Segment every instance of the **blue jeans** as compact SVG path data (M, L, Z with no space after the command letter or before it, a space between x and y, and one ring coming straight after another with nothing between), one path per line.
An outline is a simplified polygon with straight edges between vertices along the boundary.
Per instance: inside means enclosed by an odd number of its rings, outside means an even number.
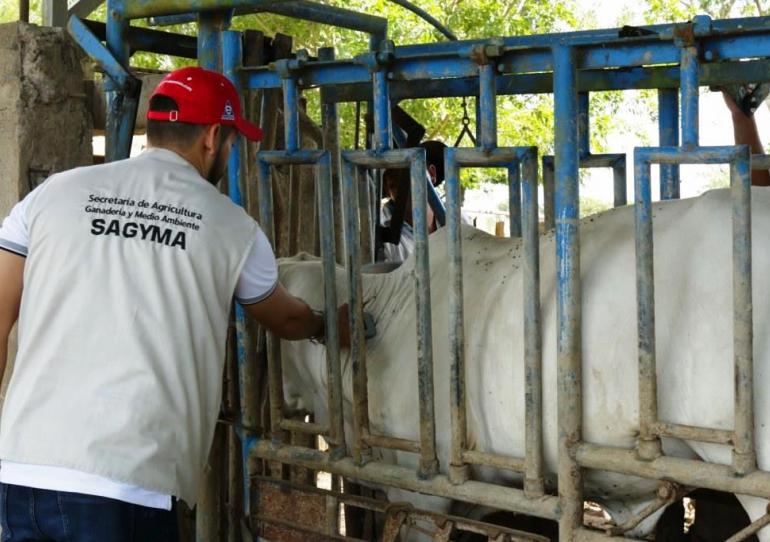
M113 499L83 494L39 489L0 483L0 525L2 529L1 542L177 542L178 538L176 512L136 505Z

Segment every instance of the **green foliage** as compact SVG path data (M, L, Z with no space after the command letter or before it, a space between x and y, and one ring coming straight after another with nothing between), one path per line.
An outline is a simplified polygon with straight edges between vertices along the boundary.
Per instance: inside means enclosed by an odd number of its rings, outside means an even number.
M720 19L732 17L759 16L767 14L770 10L770 1L766 0L647 0L648 8L646 15L647 23L679 22L691 19L694 15L705 14L715 19Z

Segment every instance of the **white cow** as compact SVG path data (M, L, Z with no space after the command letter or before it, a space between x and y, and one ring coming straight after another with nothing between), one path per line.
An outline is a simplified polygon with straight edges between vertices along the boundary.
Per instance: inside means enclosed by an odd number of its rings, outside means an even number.
M731 430L733 423L731 204L729 190L715 190L697 198L654 204L656 297L659 415L663 421ZM634 447L638 429L637 336L633 207L623 207L581 221L581 249L583 344L584 440L617 447ZM463 231L463 250L466 322L467 405L470 444L474 449L522 457L524 453L523 325L520 240L499 239L467 226ZM385 275L364 275L365 307L377 320L378 336L367 343L370 412L373 432L406 438L418 439L418 407L413 257L400 268ZM756 420L759 468L770 470L770 408L765 384L770 380L770 249L766 240L770 231L770 189L753 188L753 240ZM449 409L448 300L447 241L443 229L430 237L430 250L438 454L443 470L447 467L450 441ZM550 482L556 481L557 445L555 253L553 232L541 236L544 440L545 463ZM326 374L323 348L306 342L284 343L283 354L286 399L295 407L314 411L318 420L326 420ZM656 484L641 479L594 472L587 477L587 496L606 504L619 521L649 499ZM281 261L280 277L290 290L317 308L323 307L320 262L307 256ZM730 464L729 447L668 439L663 442L667 454ZM389 490L389 497L437 510L447 510L448 501ZM764 514L767 502L756 498L738 497L753 521ZM343 356L344 395L349 409L352 393L350 356ZM384 459L416 467L415 454L383 452ZM475 474L484 479L508 482L501 473L479 469ZM340 268L336 278L344 291L345 273ZM761 541L770 542L770 532L762 532ZM650 520L639 529L650 529Z

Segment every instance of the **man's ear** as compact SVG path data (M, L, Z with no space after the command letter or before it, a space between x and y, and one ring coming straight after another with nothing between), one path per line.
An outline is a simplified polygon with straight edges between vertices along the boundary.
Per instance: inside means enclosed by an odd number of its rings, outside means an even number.
M218 123L213 125L209 125L205 127L203 138L203 143L204 149L207 154L215 154L217 151L217 144L221 127Z

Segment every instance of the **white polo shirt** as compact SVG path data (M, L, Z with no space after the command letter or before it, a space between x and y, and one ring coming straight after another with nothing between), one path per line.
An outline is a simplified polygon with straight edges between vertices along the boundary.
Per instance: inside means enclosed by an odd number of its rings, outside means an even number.
M211 185L182 157L166 149L150 149L133 159L64 172L52 177L16 205L0 229L0 248L27 258L19 326L19 348L0 427L0 482L96 495L151 507L170 509L172 494L194 505L199 476L209 450L219 409L227 323L232 294L244 305L268 298L277 285L277 264L268 240L257 224Z

